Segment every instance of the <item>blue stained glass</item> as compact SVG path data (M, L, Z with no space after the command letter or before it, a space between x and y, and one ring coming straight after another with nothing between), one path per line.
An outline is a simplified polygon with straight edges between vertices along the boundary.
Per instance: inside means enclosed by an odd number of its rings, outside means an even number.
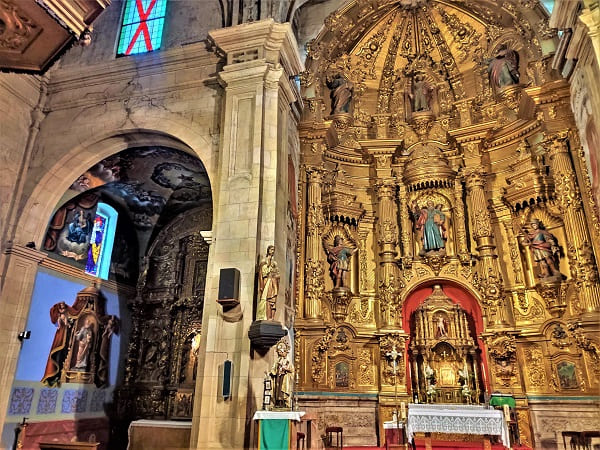
M555 1L553 0L542 0L542 3L551 15L552 13Z
M107 218L102 215L97 213L94 221L94 225L92 230L91 239L88 251L88 257L85 272L91 275L97 276L101 260L101 254L104 241Z
M93 225L88 252L88 257L86 265L85 272L91 275L104 279L108 279L110 265L118 215L118 213L111 206L104 203L99 203Z
M128 55L152 51L160 48L165 17L167 0L126 0L125 11L124 9L123 20L117 53L119 55Z

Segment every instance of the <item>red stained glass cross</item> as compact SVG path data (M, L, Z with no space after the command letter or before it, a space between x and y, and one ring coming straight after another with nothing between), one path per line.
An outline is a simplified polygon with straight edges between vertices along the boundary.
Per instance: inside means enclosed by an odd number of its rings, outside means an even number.
M129 44L125 53L128 56L132 50L134 45L140 34L143 34L145 44L147 51L152 51L153 49L149 30L148 29L147 20L151 13L155 5L157 0L152 0L148 7L146 11L145 11L141 0L135 0L137 10L140 18L140 22Z

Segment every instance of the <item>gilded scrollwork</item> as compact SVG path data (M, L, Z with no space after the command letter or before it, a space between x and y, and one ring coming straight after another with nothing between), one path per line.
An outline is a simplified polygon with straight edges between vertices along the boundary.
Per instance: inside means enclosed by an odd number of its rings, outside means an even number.
M361 349L359 353L358 362L359 366L358 379L358 384L371 387L375 384L375 377L373 369L373 360L372 353L370 349Z
M496 378L504 387L509 387L517 382L517 363L516 354L517 346L515 336L508 333L502 332L489 336L486 340L490 357L493 359L494 365L493 369Z
M335 328L331 327L326 329L324 334L321 338L317 339L313 345L311 356L311 375L314 383L321 383L324 381L325 371L325 355L329 349L331 342L335 333Z
M524 352L525 359L528 363L526 367L528 374L527 380L532 388L539 389L543 389L547 384L547 378L544 363L545 358L541 349L538 345L533 345L526 348Z
M402 368L404 364L404 356L405 338L397 333L395 334L387 334L380 337L379 341L381 368L382 383L393 386L395 383L402 384L405 378L404 371Z

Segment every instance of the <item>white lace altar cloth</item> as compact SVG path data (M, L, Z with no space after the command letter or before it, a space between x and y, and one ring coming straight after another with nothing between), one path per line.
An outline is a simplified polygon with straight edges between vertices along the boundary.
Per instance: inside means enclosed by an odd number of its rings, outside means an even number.
M488 409L483 406L473 405L439 404L409 404L406 430L408 442L411 442L415 433L422 432L492 435L500 436L504 447L510 447L508 428L502 410Z

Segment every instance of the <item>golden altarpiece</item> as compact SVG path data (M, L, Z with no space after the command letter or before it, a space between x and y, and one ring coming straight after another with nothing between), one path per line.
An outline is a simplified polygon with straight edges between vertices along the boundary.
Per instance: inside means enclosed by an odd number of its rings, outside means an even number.
M480 402L493 391L515 395L522 442L531 446L536 432L532 409L556 408L561 398L595 395L600 373L599 334L595 316L600 308L600 287L596 259L600 243L598 213L590 195L590 182L569 103L569 85L551 68L557 33L547 27L547 14L536 0L491 1L377 0L352 2L327 17L323 31L308 45L307 70L301 75L305 112L299 128L302 150L296 315L295 350L299 406L318 415L320 426L346 424L344 440L350 445L373 439L376 424L389 419L396 401ZM394 374L391 350L399 349L399 372ZM554 399L552 404L539 401L541 397Z

